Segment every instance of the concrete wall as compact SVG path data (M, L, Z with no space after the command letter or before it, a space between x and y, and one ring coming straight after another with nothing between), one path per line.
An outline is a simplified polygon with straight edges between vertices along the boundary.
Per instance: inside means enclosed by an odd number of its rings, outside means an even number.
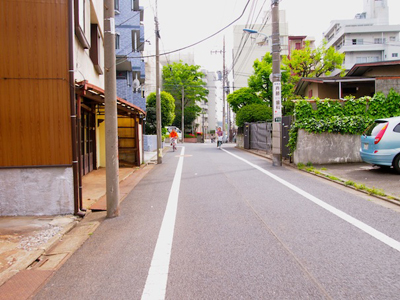
M375 88L377 92L382 92L386 95L388 95L388 94L392 88L398 93L400 93L400 77L395 78L395 77L390 79L384 78L377 78L375 83L376 87Z
M144 135L144 151L150 151L148 152L156 151L157 149L157 135Z
M301 163L305 164L309 163L316 164L339 163L356 162L362 162L359 152L361 145L360 135L350 135L326 133L315 134L306 132L305 130L299 130L298 134L297 147L293 157L295 164Z
M236 139L236 146L239 148L244 148L244 134L237 134Z
M72 167L53 167L51 168L30 168L4 169L0 170L0 205L0 216L15 216L46 215L73 214L74 210L73 175Z

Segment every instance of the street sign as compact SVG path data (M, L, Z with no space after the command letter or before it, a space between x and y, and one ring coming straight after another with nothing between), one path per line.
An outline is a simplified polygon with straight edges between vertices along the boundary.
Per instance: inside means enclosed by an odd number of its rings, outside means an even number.
M273 85L273 117L276 123L277 122L281 122L282 116L282 112L281 93L281 83L280 81L278 82L274 82Z

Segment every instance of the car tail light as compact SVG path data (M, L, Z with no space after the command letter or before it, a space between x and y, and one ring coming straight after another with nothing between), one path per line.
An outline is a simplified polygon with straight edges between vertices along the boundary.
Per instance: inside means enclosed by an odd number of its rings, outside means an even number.
M385 124L385 125L376 136L375 139L374 144L378 144L381 140L387 128L388 124Z

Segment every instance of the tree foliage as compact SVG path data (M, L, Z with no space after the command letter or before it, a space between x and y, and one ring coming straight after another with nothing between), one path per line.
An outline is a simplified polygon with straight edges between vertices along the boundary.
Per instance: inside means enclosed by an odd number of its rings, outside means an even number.
M227 101L229 104L233 112L236 113L243 107L250 104L259 103L259 104L263 103L263 100L255 94L255 93L252 89L248 87L244 87L235 91L227 96Z
M175 100L175 113L176 117L173 124L181 128L182 92L183 91L184 98L183 103L184 107L185 127L191 124L200 113L201 109L196 103L203 101L207 102L208 91L206 87L206 83L201 79L206 75L199 71L200 67L201 66L184 64L181 62L178 63L174 62L163 67L162 73L163 85L163 90L169 92Z
M272 73L272 55L268 51L260 62L257 58L253 64L254 74L250 76L248 80L248 84L249 88L253 90L255 94L270 106L272 106L272 90L273 86L270 80L270 76ZM285 65L281 65L281 72L282 94L282 99L287 99L291 96L294 85L289 81L290 75L289 69Z
M175 101L171 94L167 92L163 91L160 93L161 105L161 120L162 128L165 126L171 125L175 117ZM152 92L147 98L146 103L147 112L146 119L146 134L156 134L156 93Z
M251 122L266 121L272 119L272 108L265 104L254 103L245 106L241 108L238 112L236 116L236 123L239 127L245 125L243 124L247 122Z
M333 47L326 48L327 41L325 39L320 47L313 49L311 49L309 40L307 41L304 48L302 49L295 50L291 53L290 58L284 56L283 63L290 69L292 76L292 83L296 84L303 77L319 77L323 75L329 76L333 70L338 69L344 72L344 68L342 65L346 54L337 52Z

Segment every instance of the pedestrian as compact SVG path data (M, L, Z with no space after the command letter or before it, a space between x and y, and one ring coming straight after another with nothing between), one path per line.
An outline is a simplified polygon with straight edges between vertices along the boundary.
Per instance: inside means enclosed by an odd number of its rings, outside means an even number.
M217 134L216 132L218 139L217 146L220 150L221 149L223 134L223 130L222 132L221 127L218 127L217 132Z

